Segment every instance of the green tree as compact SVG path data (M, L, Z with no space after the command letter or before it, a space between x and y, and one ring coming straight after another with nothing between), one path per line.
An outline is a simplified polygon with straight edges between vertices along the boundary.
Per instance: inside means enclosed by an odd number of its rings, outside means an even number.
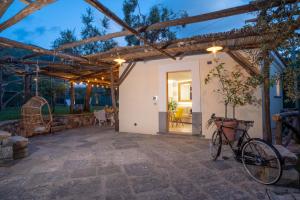
M144 26L148 26L155 23L166 21L179 18L186 17L187 13L184 11L176 13L166 7L159 5L155 5L150 8L150 12L146 15L142 14L140 11L138 0L124 0L123 5L124 20L130 27L136 28ZM157 30L149 31L141 34L151 42L159 42L171 40L176 39L176 31L168 27L166 28L162 28ZM125 39L127 42L128 46L140 45L142 43L134 36L126 36ZM178 30L181 27L177 27ZM183 27L185 26L180 26Z
M107 29L109 29L109 19L106 17L102 18L100 21L101 28L98 28L95 24L95 18L93 13L91 9L89 7L86 11L86 13L82 15L82 22L84 27L81 31L81 35L82 39L86 39L92 37L105 35L107 33ZM97 41L95 42L89 43L82 46L82 52L87 55L89 54L93 54L99 52L103 52L108 50L116 46L118 44L112 39L101 42Z
M55 110L56 103L57 97L62 96L64 95L66 90L66 86L63 82L56 80L52 80L52 78L48 79L41 79L40 77L39 84L39 90L40 95L47 99L50 104L52 108L52 112L56 111Z
M74 30L67 29L60 32L60 36L53 42L52 46L54 49L59 47L64 44L71 43L77 41L77 39L75 35L75 30ZM66 49L62 50L66 53L68 53L78 55L80 52L80 48L78 47L74 47L69 49Z
M229 71L224 67L225 63L221 63L216 59L216 66L211 70L210 70L205 79L205 84L207 84L213 80L213 79L217 79L218 84L219 88L212 90L216 93L222 95L223 101L225 108L225 118L227 118L227 110L229 104L233 107L233 118L235 118L235 110L237 106L254 105L259 104L260 100L256 98L255 93L256 88L260 85L261 81L259 76L247 76L242 72L240 68L237 67L233 70Z
M299 9L298 2L290 4L286 4L286 0L270 0L262 6L253 2L253 5L256 5L259 9L256 22L253 27L258 35L262 37L259 54L256 61L258 63L262 63L263 90L264 114L264 139L271 143L272 141L271 121L270 110L270 89L272 77L270 75L270 66L273 60L270 52L288 48L289 44L289 39L300 36L297 36L296 30L299 26ZM274 3L279 3L277 2L281 3L277 7L273 7ZM259 3L259 0L255 1Z

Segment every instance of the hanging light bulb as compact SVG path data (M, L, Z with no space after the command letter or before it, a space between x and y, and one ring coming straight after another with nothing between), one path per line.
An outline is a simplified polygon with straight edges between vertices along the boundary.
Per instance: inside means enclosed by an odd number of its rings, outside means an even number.
M214 44L212 46L207 48L206 51L211 52L215 54L219 51L220 51L224 48L222 46L218 46Z
M97 78L93 79L96 81L97 81Z
M101 80L104 80L104 77L102 75Z
M119 57L113 60L120 65L121 65L121 64L126 62L126 60Z

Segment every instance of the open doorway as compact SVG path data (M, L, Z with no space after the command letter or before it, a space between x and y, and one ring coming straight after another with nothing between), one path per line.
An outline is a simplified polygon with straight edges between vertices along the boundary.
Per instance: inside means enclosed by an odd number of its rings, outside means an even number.
M176 72L167 72L167 95L168 117L168 131L178 133L192 133L192 75L191 71L180 71Z

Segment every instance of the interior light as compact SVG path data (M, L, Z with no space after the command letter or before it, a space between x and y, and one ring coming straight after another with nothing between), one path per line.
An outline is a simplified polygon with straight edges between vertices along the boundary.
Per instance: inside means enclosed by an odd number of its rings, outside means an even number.
M221 46L216 46L214 45L206 49L206 51L214 53L214 54L217 53L217 52L222 50L224 48Z
M114 59L114 61L120 65L121 65L121 64L126 62L126 60L119 57L119 58Z

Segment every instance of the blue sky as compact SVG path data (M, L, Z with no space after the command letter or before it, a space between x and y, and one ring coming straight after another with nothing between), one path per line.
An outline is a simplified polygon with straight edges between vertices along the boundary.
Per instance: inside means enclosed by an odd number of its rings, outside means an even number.
M74 30L78 37L82 27L81 20L81 16L89 6L84 0L58 0L55 3L51 4L32 14L16 24L0 33L0 36L23 42L30 44L35 44L47 48L51 48L52 42L59 36L59 32L66 29L70 29ZM139 2L143 15L148 12L150 7L156 4L161 4L175 11L185 10L191 16L245 4L249 3L249 0L165 0L140 0ZM188 25L185 29L182 29L177 33L179 38L213 32L225 31L240 27L244 25L246 19L253 18L253 15L246 14L248 15L241 15L205 22ZM114 12L120 17L123 18L122 7L123 0L100 0L103 4ZM0 20L1 23L15 14L27 5L18 0L15 0L13 4ZM111 21L111 25L109 32L121 31L121 27ZM97 19L100 19L103 15L98 11L92 8ZM118 38L117 40L120 46L124 45L125 43L123 38Z

